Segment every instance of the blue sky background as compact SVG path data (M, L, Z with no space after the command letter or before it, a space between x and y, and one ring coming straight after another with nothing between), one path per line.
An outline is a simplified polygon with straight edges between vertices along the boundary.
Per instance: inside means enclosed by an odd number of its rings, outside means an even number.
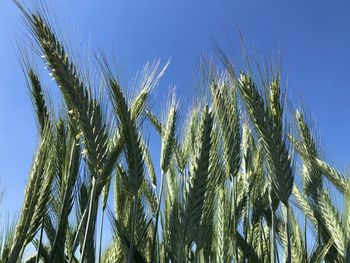
M284 73L288 76L288 90L290 99L296 106L302 100L311 113L319 135L322 139L327 159L341 168L345 168L349 165L350 155L349 119L350 113L350 84L349 80L350 60L350 1L338 1L230 0L140 0L60 1L52 1L61 33L69 39L78 35L81 42L75 48L90 44L95 51L101 48L108 54L114 53L129 77L147 61L159 57L165 62L171 56L172 62L158 89L160 90L153 102L156 108L164 109L170 83L177 86L177 94L186 102L191 101L190 97L193 92L193 85L198 76L200 56L211 52L212 38L221 46L227 47L229 42L235 43L228 53L239 55L240 48L238 44L237 25L242 29L249 47L254 48L258 54L275 53L280 48ZM1 0L0 5L0 183L6 188L5 199L0 210L14 214L19 210L36 143L36 128L30 101L17 54L16 41L23 39L25 30L17 8L10 0ZM55 86L47 82L49 89Z

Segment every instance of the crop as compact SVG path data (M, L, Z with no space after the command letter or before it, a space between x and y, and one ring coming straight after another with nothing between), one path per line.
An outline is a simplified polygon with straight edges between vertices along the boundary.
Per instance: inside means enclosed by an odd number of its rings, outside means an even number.
M184 111L172 93L165 118L159 118L150 107L149 98L169 64L161 66L159 60L146 65L134 83L134 96L127 96L126 87L121 83L104 55L97 57L96 69L102 78L99 83L107 93L105 97L98 96L95 85L77 65L51 25L45 12L39 6L35 12L18 4L41 56L62 95L63 104L59 112L55 112L45 91L39 73L23 54L23 66L35 111L39 133L39 143L35 153L25 192L22 208L14 227L2 227L0 234L0 263L29 262L85 262L289 262L350 262L350 189L348 177L325 160L319 149L317 139L303 112L298 110L287 111L286 98L279 69L264 78L255 76L248 70L238 70L221 49L216 50L222 67L209 67L206 85L209 96L198 99L182 123L179 118ZM161 141L161 149L151 149L160 153L160 160L154 161L143 130L144 123L151 124ZM336 193L341 201L335 204L330 193ZM111 239L106 249L101 248L105 239ZM110 230L104 230L106 221ZM26 249L32 254L26 255Z

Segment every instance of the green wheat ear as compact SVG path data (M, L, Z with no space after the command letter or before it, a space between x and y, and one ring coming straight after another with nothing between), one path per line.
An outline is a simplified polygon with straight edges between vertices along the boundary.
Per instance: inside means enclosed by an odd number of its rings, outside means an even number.
M121 132L125 142L126 158L128 165L128 174L133 193L135 196L139 194L138 192L141 186L144 179L144 167L143 153L140 138L136 124L135 120L132 118L130 109L119 85L114 79L110 79L110 89L111 95L113 99L114 106L118 115L121 125Z
M191 180L191 185L186 198L186 202L183 220L183 226L185 235L185 239L188 244L192 242L197 229L197 225L198 225L202 216L203 210L204 201L207 189L208 182L209 168L209 164L211 145L211 136L213 121L211 111L210 113L209 108L206 104L203 111L200 129L200 135L198 143L198 149L194 163L192 163L193 168L193 172Z
M52 135L50 130L46 130L44 133L34 160L32 166L28 182L26 187L24 200L20 216L16 226L14 238L8 257L8 262L17 262L21 252L27 244L30 237L37 229L33 229L34 227L38 227L37 220L39 220L38 213L41 214L43 206L47 203L41 198L44 193L46 199L48 193L42 192L42 187L44 184L46 192L49 178L45 179L45 171L50 161L50 152L52 140ZM34 221L36 225L33 225Z
M240 129L240 119L236 95L236 87L226 79L222 77L222 78L217 81L217 84L215 80L211 86L213 101L213 107L215 111L215 115L220 125L220 129L223 141L223 146L225 162L227 169L231 179L237 175L239 169L241 156L240 155L241 132Z
M296 118L298 126L301 136L301 141L299 145L300 149L303 155L301 156L303 160L303 171L305 191L306 195L311 195L316 200L318 195L322 187L322 174L320 170L315 163L316 159L318 158L318 154L315 141L311 133L310 129L305 120L303 115L298 111L296 113Z
M175 132L177 115L175 102L175 98L172 98L172 102L169 110L167 123L166 124L165 130L163 130L162 140L161 157L160 156L161 162L161 167L163 174L166 174L169 167L175 144Z
M59 41L50 27L40 15L31 14L28 22L44 54L43 58L49 67L53 76L59 87L70 110L76 111L76 115L79 121L79 124L84 136L84 140L89 163L92 171L96 176L102 171L104 162L106 157L107 145L107 136L104 124L102 120L102 114L100 106L96 100L90 96L88 89L83 82L80 77L77 69L70 59L63 46Z
M264 102L251 78L247 77L246 75L242 74L240 79L240 83L239 87L249 114L252 119L254 124L260 135L264 146L271 169L271 183L274 191L282 202L288 206L288 200L292 192L294 178L289 153L285 142L282 136L282 123L279 122L279 118L276 114L275 117L271 118L271 114L268 109L264 104ZM279 112L279 107L270 106L276 108L273 112L275 114Z
M324 191L320 196L318 201L319 205L320 212L323 220L324 220L328 233L333 241L336 248L341 257L345 257L345 237L342 225L341 220L338 213L332 204L328 194L327 195Z
M34 107L35 107L36 114L40 129L41 133L43 133L45 128L50 120L49 113L49 111L46 104L43 92L41 83L39 77L32 68L28 68L28 78L30 82L31 95Z

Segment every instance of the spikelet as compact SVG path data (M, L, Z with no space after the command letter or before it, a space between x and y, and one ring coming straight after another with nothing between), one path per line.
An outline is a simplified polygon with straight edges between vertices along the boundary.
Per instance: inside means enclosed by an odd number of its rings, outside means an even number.
M188 194L186 201L185 212L184 210L183 226L185 230L184 232L186 235L185 239L188 245L193 241L196 230L202 216L204 204L205 197L207 189L209 169L209 159L210 155L211 145L212 117L208 106L205 106L202 115L202 119L201 124L199 141L197 154L193 166L194 166L191 185Z
M278 120L280 117L275 117L271 118L270 111L265 107L264 102L251 78L241 73L239 88L243 97L248 112L263 142L263 145L267 155L271 170L271 181L272 187L277 196L284 204L288 205L288 200L292 192L294 179L291 161L286 143L282 137L282 130L281 123L274 121L275 118ZM276 108L274 115L279 111Z
M176 111L175 98L172 98L172 102L169 110L167 123L165 128L163 131L162 139L161 158L160 156L161 167L163 174L167 173L173 152L175 143L175 133L177 113Z

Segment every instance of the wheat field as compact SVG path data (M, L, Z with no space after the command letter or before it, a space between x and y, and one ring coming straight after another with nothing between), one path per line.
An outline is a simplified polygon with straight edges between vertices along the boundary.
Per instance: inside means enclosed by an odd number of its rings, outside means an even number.
M33 10L18 4L31 36L49 72L61 94L64 102L58 112L53 109L36 68L22 52L22 62L38 124L39 142L28 177L22 208L13 226L2 227L0 234L0 263L28 262L83 263L108 262L250 262L301 262L306 263L329 262L350 262L350 186L348 176L328 163L319 149L316 133L309 124L308 115L301 109L287 108L287 96L278 66L265 77L259 77L250 70L238 69L219 47L214 49L220 65L208 66L206 86L207 96L198 97L189 111L180 105L175 93L170 94L164 117L157 116L148 101L168 65L156 61L146 65L139 76L132 97L121 83L108 60L103 54L96 57L96 70L102 76L100 84L107 92L107 96L101 98L93 85L80 70L44 10L39 7ZM160 148L149 145L143 128L150 124L161 140ZM159 153L160 160L154 159L150 151ZM333 193L341 198L336 204L332 200ZM106 249L102 246L105 239L109 242Z

